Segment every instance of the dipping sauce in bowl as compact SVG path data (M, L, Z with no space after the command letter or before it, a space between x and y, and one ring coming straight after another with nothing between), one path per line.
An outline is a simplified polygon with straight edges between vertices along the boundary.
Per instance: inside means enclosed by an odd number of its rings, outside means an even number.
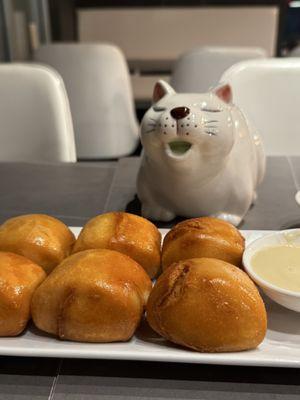
M294 311L300 312L300 229L275 232L262 236L247 245L243 255L243 264L246 271L252 279L262 290L266 295L279 304Z
M252 270L260 277L266 281L278 287L296 292L300 292L300 246L284 245L279 245L277 246L269 246L257 251L252 257L251 260Z

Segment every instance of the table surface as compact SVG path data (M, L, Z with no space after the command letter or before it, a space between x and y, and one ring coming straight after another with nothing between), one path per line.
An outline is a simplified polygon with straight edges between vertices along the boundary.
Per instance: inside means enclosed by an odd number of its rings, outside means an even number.
M115 399L155 399L256 400L295 400L300 398L300 373L298 369L240 367L147 362L95 360L69 360L40 358L0 357L0 400L53 399ZM59 164L0 163L0 222L14 215L39 212L48 213L59 218L69 225L81 226L91 217L99 213L115 210L126 210L138 213L139 204L135 197L135 181L139 163L139 158L125 158L117 162ZM271 229L276 230L292 226L300 226L300 209L293 198L300 187L300 157L270 157L267 162L267 168L265 180L259 188L257 202L249 211L241 226L242 229ZM172 224L159 224L164 227Z

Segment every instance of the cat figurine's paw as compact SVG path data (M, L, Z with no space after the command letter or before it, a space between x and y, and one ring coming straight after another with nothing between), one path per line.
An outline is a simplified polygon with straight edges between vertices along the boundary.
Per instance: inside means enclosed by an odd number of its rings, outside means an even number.
M176 216L174 213L157 205L142 204L142 211L141 209L142 216L148 219L167 222L173 220Z
M235 226L237 226L241 223L242 219L240 216L226 213L219 213L211 216L225 221L230 223Z

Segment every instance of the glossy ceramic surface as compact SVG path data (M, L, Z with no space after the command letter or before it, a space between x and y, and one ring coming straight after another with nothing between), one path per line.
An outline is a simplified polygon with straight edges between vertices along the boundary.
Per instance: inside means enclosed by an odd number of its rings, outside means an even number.
M155 87L153 97L153 105L144 116L141 127L141 138L144 150L142 161L137 181L137 192L142 205L142 215L148 219L167 221L171 220L177 215L185 217L214 216L228 221L235 225L240 223L256 196L256 188L263 178L265 167L265 158L262 143L254 127L248 123L245 117L232 102L230 85L219 86L214 91L202 94L178 94L165 81L159 81Z

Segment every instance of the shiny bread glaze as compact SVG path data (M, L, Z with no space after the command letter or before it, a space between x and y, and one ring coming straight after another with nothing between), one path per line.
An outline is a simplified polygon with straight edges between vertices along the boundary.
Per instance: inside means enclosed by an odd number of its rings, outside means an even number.
M161 234L154 224L144 218L129 213L121 212L111 212L94 217L88 221L82 230L77 240L73 249L73 253L84 250L90 249L105 248L118 251L129 256L141 265L151 278L155 277L159 271L161 262L160 250L161 244Z
M191 258L204 257L218 258L240 267L242 264L242 257L245 245L245 241L239 230L229 223L219 219L210 217L200 217L183 221L174 226L167 234L163 240L162 255L162 268L164 270L171 264L177 261Z
M88 342L108 342L129 340L134 333L141 319L145 305L152 287L151 280L141 266L129 257L116 251L104 249L95 249L79 252L65 259L47 278L35 293L32 302L32 314L35 325L40 329L63 339Z
M173 342L201 352L219 352L240 351L255 348L261 343L266 333L267 319L265 307L257 289L247 274L238 268L221 260L209 258L201 258L181 261L170 266L158 279L150 295L147 305L147 319L151 327L162 336Z
M37 287L46 277L44 270L36 264L22 256L7 252L0 251L0 336L15 336L21 333L25 328L30 318L30 306L32 295Z
M0 227L0 250L12 252L23 256L30 259L42 267L46 273L50 273L61 261L69 255L75 241L75 237L68 227L64 223L57 219L47 215L41 214L29 214L11 218L4 222Z

